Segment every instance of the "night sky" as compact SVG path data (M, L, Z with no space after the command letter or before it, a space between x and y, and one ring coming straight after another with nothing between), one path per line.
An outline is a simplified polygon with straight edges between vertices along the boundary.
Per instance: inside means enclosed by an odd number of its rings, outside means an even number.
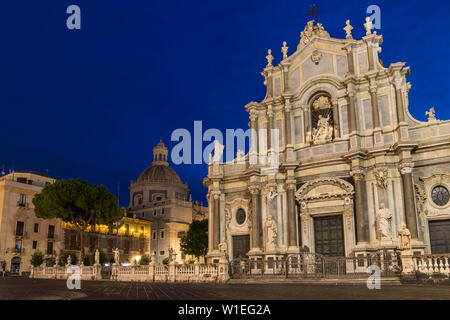
M104 184L117 196L117 185L120 180L120 203L128 206L128 185L152 162L152 149L161 136L168 147L175 145L170 139L173 129L184 128L193 131L194 120L203 120L203 128L246 129L249 119L244 107L249 101L261 101L265 94L261 72L266 64L267 49L271 47L275 66L280 61L282 41L287 41L291 55L299 41L299 35L307 22L306 15L311 3L304 1L175 1L26 0L3 2L1 19L0 87L1 124L0 129L0 164L7 172L11 169L47 172L57 178L83 178L91 183ZM450 119L450 95L448 76L450 69L450 36L449 1L316 1L322 12L318 18L332 37L343 38L346 18L352 21L354 38L359 39L364 35L363 25L367 7L374 3L381 7L381 30L376 31L384 37L381 56L385 66L395 62L406 62L411 69L410 113L420 120L426 120L425 111L435 105L438 119ZM202 185L207 165L171 165L189 185L194 199L205 202L206 189ZM73 3L81 7L81 30L68 30L66 26L66 8Z

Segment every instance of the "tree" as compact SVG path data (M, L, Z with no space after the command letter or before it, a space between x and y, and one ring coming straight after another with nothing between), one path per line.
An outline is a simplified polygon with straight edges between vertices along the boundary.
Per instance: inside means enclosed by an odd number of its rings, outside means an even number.
M49 184L44 187L41 193L35 195L32 201L35 207L35 212L37 217L46 219L59 218L65 222L73 224L79 230L80 238L80 261L84 261L84 232L90 226L94 226L100 224L111 226L123 217L123 210L117 203L115 196L107 191L106 187L102 185L91 185L81 179L77 179L59 180L52 184Z
M205 256L207 252L208 248L208 237L207 233L208 229L208 219L204 219L206 220L194 221L191 223L187 232L181 239L180 244L181 251L188 255L193 255L196 257Z
M44 257L43 253L39 251L35 251L32 255L30 263L35 267L39 267L44 261Z
M143 255L139 261L139 264L142 265L149 265L149 264L151 261L151 259L149 255L145 254L146 255Z

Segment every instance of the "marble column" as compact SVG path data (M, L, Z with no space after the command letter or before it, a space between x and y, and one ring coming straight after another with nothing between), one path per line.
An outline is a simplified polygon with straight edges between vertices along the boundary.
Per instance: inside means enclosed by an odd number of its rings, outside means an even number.
M381 127L380 123L379 110L378 106L377 87L375 86L371 86L370 88L371 100L372 112L373 128L374 130Z
M295 182L288 182L286 186L287 192L287 204L288 226L288 247L298 247L297 240L296 216L295 207L295 189L296 185Z
M270 151L272 147L272 138L273 120L273 115L272 106L270 106L268 107L267 116L267 153L269 154Z
M360 170L354 170L352 173L354 179L355 185L355 210L356 234L357 244L366 243L368 242L367 234L366 234L365 230L367 223L365 216L364 209L364 201L365 201L363 192L364 178L364 172Z
M250 117L251 123L251 143L250 160L250 164L257 164L258 144L258 126L257 117L255 113L251 113Z
M349 133L352 134L352 133L356 132L357 127L356 126L356 119L355 100L355 92L351 90L350 89L347 93L348 104L349 108L348 107L349 125Z
M252 205L251 228L251 251L260 251L261 246L260 245L260 233L261 217L260 194L260 188L257 186L250 186L249 188L252 198Z
M415 205L415 192L413 184L412 175L412 164L405 164L400 167L400 171L402 176L403 194L404 201L405 215L405 219L407 227L411 234L411 238L418 239L417 221Z
M395 79L394 83L396 90L396 102L397 110L398 122L401 123L405 121L404 110L404 106L403 101L401 88L402 80L401 78L396 78L398 79Z
M220 237L220 192L214 192L213 195L213 201L214 205L213 210L214 215L213 218L213 247L214 251L219 249Z
M350 74L354 74L354 63L353 54L351 46L348 46L345 48L347 52L347 57L348 73Z
M338 138L340 135L339 115L338 108L338 100L336 99L332 99L333 115L334 126L335 132L334 131L335 138Z
M292 146L291 131L291 107L289 101L289 100L286 101L285 110L285 137L286 145L288 146Z

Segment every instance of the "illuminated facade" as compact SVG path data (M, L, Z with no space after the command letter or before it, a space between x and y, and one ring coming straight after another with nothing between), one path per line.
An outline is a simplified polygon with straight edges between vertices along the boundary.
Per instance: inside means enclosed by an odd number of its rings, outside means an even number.
M135 182L131 182L130 188L130 203L127 209L127 216L138 219L152 222L150 238L151 246L151 251L155 258L155 263L162 263L169 255L169 248L174 249L177 255L176 260L180 263L188 259L180 250L180 239L187 231L190 223L194 220L199 220L207 218L207 209L197 202L193 202L188 196L189 190L187 184L183 183L177 173L170 167L167 161L168 150L161 140L153 149L153 161L151 166L144 170Z
M17 274L23 274L29 272L31 255L38 250L43 253L45 258L54 257L59 254L63 248L63 229L62 222L58 219L40 219L35 216L32 200L35 194L39 193L45 185L55 182L55 179L45 174L34 172L15 172L0 177L0 270L2 270L4 265L6 271Z
M134 259L138 260L144 255L150 255L150 234L151 222L149 221L124 217L119 223L119 228L110 229L108 226L102 225L91 226L84 233L84 241L85 253L93 251L97 248L101 248L107 255L107 261L113 261L113 249L118 248L120 252L120 263L133 263ZM79 231L71 223L64 223L65 234L64 239L64 250L71 251L80 252L80 240Z

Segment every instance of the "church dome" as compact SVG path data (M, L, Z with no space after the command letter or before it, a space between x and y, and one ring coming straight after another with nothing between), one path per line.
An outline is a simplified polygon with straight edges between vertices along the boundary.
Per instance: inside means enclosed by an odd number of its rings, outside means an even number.
M178 184L182 184L181 180L177 173L173 169L169 167L169 163L167 161L168 150L165 146L161 138L159 142L153 149L153 161L151 166L144 170L136 182L145 183L155 183Z
M138 178L138 182L163 183L175 184L182 183L181 179L175 171L171 168L167 166L163 165L152 165L143 172Z

